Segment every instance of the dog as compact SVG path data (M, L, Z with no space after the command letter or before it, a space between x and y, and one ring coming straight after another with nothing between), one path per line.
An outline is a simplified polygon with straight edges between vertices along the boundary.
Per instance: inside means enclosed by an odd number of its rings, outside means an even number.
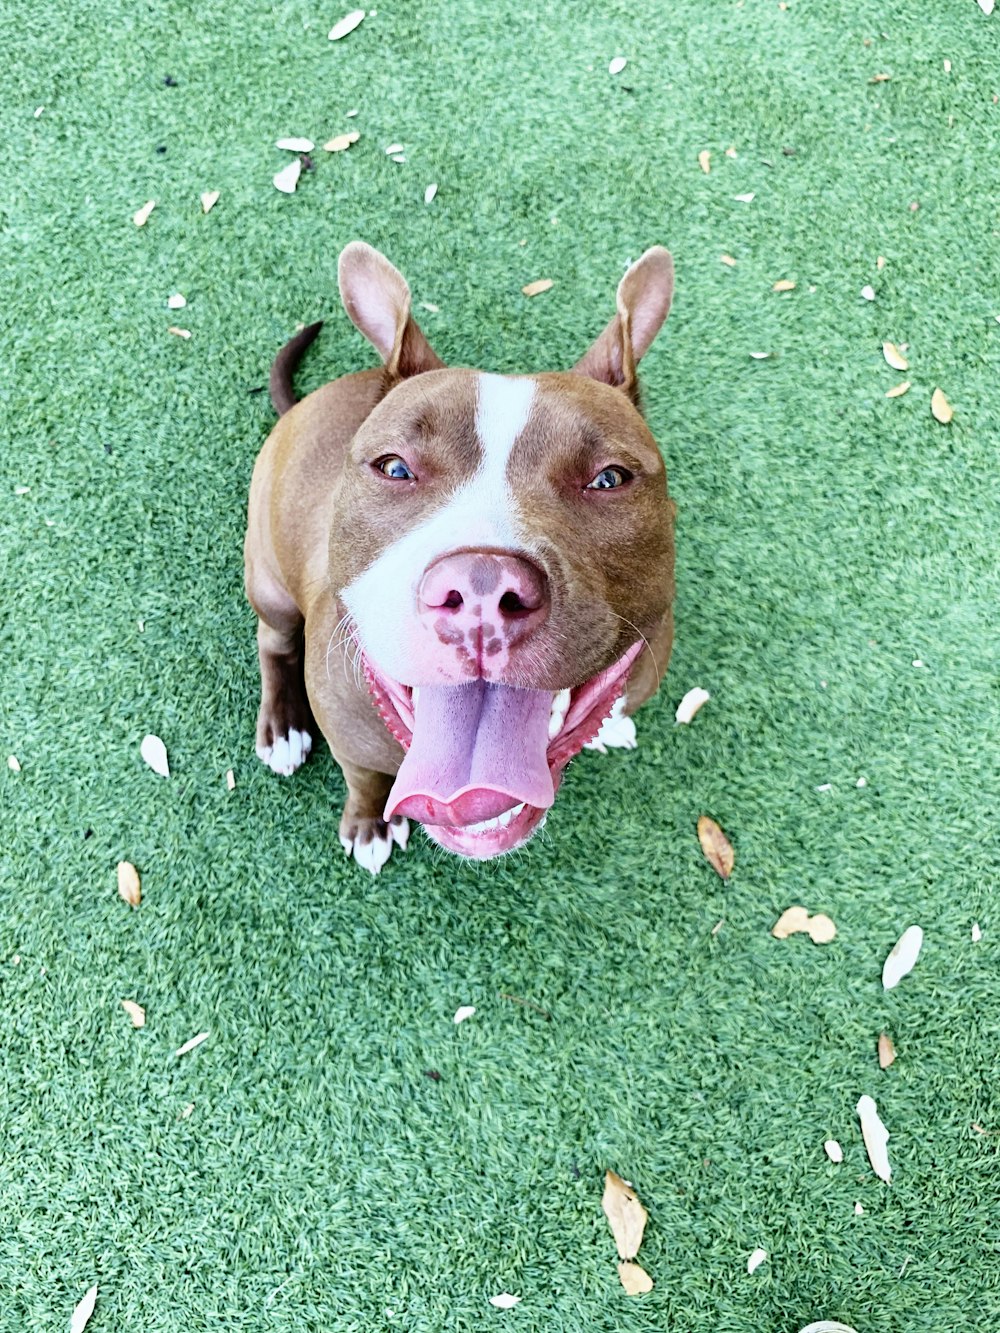
M617 313L571 370L512 376L444 365L415 321L406 280L377 249L355 240L339 256L339 287L346 313L382 358L382 367L346 374L296 402L292 382L295 368L322 325L307 326L279 352L270 375L271 398L279 417L252 472L245 550L245 591L258 619L261 700L256 729L256 754L275 773L289 775L307 759L319 728L347 781L339 838L348 856L377 874L395 846L406 849L410 820L419 821L432 841L465 858L488 859L522 846L543 823L568 762L584 745L635 744L631 714L655 692L668 665L673 640L674 510L659 449L640 411L636 368L668 314L673 292L673 259L663 247L650 248L628 269L617 288Z

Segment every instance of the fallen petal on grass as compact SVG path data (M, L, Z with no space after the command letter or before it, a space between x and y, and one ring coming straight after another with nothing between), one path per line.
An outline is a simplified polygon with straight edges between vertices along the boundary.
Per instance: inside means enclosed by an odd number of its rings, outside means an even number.
M689 690L684 696L677 707L675 715L676 724L688 725L700 709L711 697L709 692L700 686L696 686Z
M141 757L154 772L165 778L170 776L166 748L162 739L153 734L147 734L141 743L140 750Z
M139 907L141 900L141 888L140 879L137 869L131 862L121 861L117 865L117 887L119 896L132 907Z
M904 976L912 970L916 962L923 943L923 932L920 926L914 925L907 928L894 946L885 960L882 973L883 988L887 990L894 988Z
M331 153L342 152L346 150L360 139L360 133L357 131L349 131L336 136L326 142L323 146L324 151Z
M522 287L523 294L529 297L533 297L546 291L552 288L554 284L554 280L550 279L539 279L528 284Z
M893 368L900 371L904 371L908 369L909 365L908 361L896 345L887 341L882 344L883 355L886 362Z
M155 206L155 200L150 200L141 208L135 212L132 219L136 227L143 227L146 223Z
M858 1101L856 1109L859 1116L864 1143L873 1170L880 1179L887 1183L891 1181L891 1170L887 1150L889 1134L878 1114L876 1104L870 1096L864 1094Z
M763 1249L759 1247L752 1252L747 1261L747 1273L752 1274L767 1258L767 1252Z
M931 400L931 413L940 424L949 424L953 417L954 410L943 392L939 387L934 389Z
M195 1036L185 1043L174 1052L175 1057L179 1057L184 1055L195 1049L208 1039L209 1035L209 1031L203 1031Z
M911 388L911 381L903 381L886 392L885 397L889 399L893 399L902 396Z
M840 1164L843 1160L843 1151L841 1146L837 1140L829 1139L824 1142L824 1149L831 1162Z
M145 1024L145 1010L137 1002L129 1000L122 1000L121 1003L123 1008L131 1020L134 1028L142 1028Z
M74 1309L71 1318L70 1333L82 1333L93 1313L98 1293L98 1285L94 1284L86 1293Z
M273 176L273 183L276 189L285 194L294 194L302 169L302 163L300 159L296 158Z
M200 196L200 201L204 215L210 212L221 196L219 191L203 192Z
M332 27L328 34L328 40L333 41L340 40L356 29L365 19L365 10L357 9L348 13Z

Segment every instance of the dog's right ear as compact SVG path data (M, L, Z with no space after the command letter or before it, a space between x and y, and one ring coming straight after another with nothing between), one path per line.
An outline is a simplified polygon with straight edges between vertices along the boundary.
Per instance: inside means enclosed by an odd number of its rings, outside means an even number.
M354 241L347 245L340 255L338 270L339 286L344 306L351 320L377 350L385 365L388 376L391 382L444 366L410 313L411 298L409 288L404 278L382 254L364 242Z

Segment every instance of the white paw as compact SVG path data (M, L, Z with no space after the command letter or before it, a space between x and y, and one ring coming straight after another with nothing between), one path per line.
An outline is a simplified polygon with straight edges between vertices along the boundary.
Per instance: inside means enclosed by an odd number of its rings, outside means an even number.
M405 850L409 836L409 824L406 818L390 821L387 836L376 836L363 841L359 834L353 838L341 835L339 840L349 858L352 854L358 864L370 871L372 875L377 875L388 860L394 844Z
M633 719L624 715L625 697L620 695L613 706L610 716L605 719L596 737L585 744L584 748L607 754L608 748L616 748L633 749L637 748L636 728Z
M312 737L308 732L291 729L287 737L281 737L271 746L256 746L256 752L261 761L277 774L286 776L291 774L303 764L311 751L312 745Z

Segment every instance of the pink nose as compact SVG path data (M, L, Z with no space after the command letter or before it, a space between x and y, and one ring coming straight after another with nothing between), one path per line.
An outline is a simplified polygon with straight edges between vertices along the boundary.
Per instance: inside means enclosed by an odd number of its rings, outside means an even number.
M549 601L545 575L525 558L491 551L472 550L441 557L427 568L418 591L418 608L420 615L439 624L443 619L457 630L470 631L481 629L484 645L498 640L507 647L544 621L548 613Z

